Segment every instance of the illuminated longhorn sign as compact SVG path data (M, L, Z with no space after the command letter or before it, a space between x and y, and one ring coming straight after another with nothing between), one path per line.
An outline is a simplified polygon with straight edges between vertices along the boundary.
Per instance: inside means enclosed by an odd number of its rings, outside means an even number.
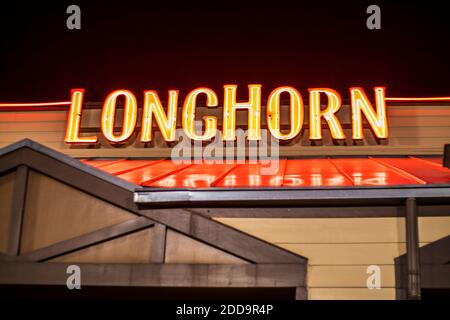
M268 129L275 138L282 140L291 140L300 134L304 123L304 104L300 92L294 88L284 86L275 89L270 94L267 101L266 118ZM104 102L101 115L100 123L103 136L111 143L124 143L132 136L136 128L138 107L136 97L132 92L125 90L117 90L108 95ZM248 140L261 140L261 85L249 85L248 102L236 102L237 85L224 85L223 119L222 120L223 140L232 141L236 139L236 110L246 110L248 115ZM377 138L382 139L388 138L388 131L385 98L385 87L374 87L375 99L375 108L371 103L361 87L350 88L350 100L352 119L352 139L357 140L363 139L363 115ZM333 139L341 140L346 138L339 120L336 115L342 106L342 99L337 91L327 88L314 88L309 90L309 140L322 140L322 118L328 126ZM175 141L179 92L175 90L169 90L167 106L165 109L156 91L144 91L144 98L140 142L152 142L153 117L165 141ZM198 88L188 93L184 101L182 115L182 128L189 139L204 141L210 140L217 134L218 117L210 116L203 116L204 132L200 135L194 131L197 100L200 95L206 97L206 108L218 108L218 96L213 90L206 88ZM71 102L65 140L69 143L96 143L98 139L97 135L89 136L79 136L84 89L73 89L71 95ZM290 128L288 132L282 132L280 126L280 103L281 95L289 96ZM116 135L115 125L116 105L119 98L124 101L122 131ZM320 101L327 98L327 107L322 110Z

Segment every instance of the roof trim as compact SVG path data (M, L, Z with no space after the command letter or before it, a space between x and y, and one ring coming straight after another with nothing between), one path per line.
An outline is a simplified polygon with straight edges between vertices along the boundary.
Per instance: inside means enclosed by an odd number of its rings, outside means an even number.
M28 148L35 151L50 157L58 161L73 167L103 180L120 187L130 191L134 191L137 186L134 184L103 171L96 169L89 165L83 163L76 159L70 157L62 153L45 146L34 141L29 139L24 139L19 141L0 149L0 157L4 156L22 148Z
M171 205L190 204L194 205L205 204L237 203L278 204L282 201L286 203L309 203L327 200L327 204L336 203L347 203L363 201L366 205L375 204L392 203L409 198L430 200L438 199L448 201L450 200L450 185L438 186L420 186L412 187L358 187L332 188L276 189L210 189L188 190L141 190L136 191L134 195L134 201L139 204L164 205Z

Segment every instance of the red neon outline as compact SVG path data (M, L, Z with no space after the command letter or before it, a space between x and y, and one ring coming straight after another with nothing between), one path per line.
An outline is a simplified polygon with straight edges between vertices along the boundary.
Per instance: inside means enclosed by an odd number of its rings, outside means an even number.
M62 102L51 102L45 103L47 102L39 103L0 103L0 107L24 107L43 106L51 106L70 105L71 103L71 101L64 101Z
M50 107L70 106L72 101L59 101L57 102L44 102L22 103L0 103L0 110L5 111L41 111L45 110L50 111L64 110L64 108L52 108ZM445 97L385 97L385 101L394 102L424 102L428 101L430 102L437 101L450 102L450 96Z
M400 102L405 101L446 101L450 101L450 97L414 97L410 98L398 97L385 97L385 101L391 101L395 102L396 101Z
M71 101L61 101L59 102L53 102L31 103L0 103L0 111L55 111L66 110L71 105Z

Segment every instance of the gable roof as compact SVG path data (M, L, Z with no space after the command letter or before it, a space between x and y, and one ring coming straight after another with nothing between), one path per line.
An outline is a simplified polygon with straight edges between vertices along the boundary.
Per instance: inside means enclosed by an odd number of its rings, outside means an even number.
M0 174L25 166L82 191L156 223L170 228L194 239L253 263L298 264L306 264L307 259L303 257L246 234L209 218L182 208L178 208L169 212L164 210L138 206L133 200L135 196L134 192L137 186L58 152L31 140L25 139L4 148L0 150ZM61 250L54 246L51 250ZM43 256L41 251L37 256Z

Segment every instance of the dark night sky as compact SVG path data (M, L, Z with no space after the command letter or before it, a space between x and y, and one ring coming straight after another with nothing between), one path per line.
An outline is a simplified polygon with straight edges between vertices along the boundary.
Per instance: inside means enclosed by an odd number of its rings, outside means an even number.
M68 99L70 88L84 87L89 101L100 101L112 90L122 88L131 89L139 98L145 88L160 90L161 98L166 97L166 89L179 89L183 95L197 86L207 86L216 90L221 98L223 83L235 83L241 85L242 99L246 98L246 85L250 83L263 83L263 98L267 96L272 88L282 85L293 85L305 94L307 87L330 87L339 91L345 100L349 86L362 86L369 90L376 85L386 85L388 96L407 96L450 95L450 23L444 1L333 1L263 2L259 1L233 2L163 1L159 4L153 1L74 1L36 2L13 1L9 4L2 3L0 15L1 48L0 53L0 101L46 101ZM66 29L66 7L71 4L79 4L82 12L82 31L73 31ZM382 30L371 31L366 28L366 9L369 4L378 4L382 11Z

